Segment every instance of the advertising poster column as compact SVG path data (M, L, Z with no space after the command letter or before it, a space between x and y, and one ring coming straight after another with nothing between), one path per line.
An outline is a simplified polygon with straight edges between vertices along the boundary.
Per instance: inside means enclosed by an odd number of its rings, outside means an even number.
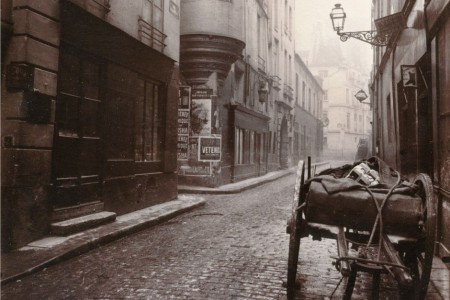
M219 112L215 103L215 96L212 89L191 89L183 86L180 90L180 101L178 113L178 174L184 176L195 177L201 181L198 182L204 182L205 179L209 181L214 177L220 173L220 163L222 155L221 151L222 141L220 133L220 119ZM189 105L183 105L183 95L189 95Z
M211 135L212 123L212 99L213 89L192 89L191 99L190 122L189 147L189 154L188 167L184 169L184 175L197 176L211 176L211 163L208 161L200 161L199 156L200 150L199 145L200 141L200 137L208 137Z

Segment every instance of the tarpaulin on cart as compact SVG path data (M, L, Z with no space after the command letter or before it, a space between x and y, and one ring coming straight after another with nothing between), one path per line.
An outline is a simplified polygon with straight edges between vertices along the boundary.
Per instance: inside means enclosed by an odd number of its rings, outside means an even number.
M389 190L382 184L370 188L373 196L366 190L370 187L364 186L349 177L337 178L331 175L320 175L313 178L305 187L307 188L306 207L306 221L314 223L319 223L327 225L340 226L363 231L371 231L378 212L374 200L380 205L387 195ZM397 187L388 199L382 211L382 216L383 228L387 233L401 235L416 236L420 234L420 227L423 215L422 198L416 195L413 187L404 184Z

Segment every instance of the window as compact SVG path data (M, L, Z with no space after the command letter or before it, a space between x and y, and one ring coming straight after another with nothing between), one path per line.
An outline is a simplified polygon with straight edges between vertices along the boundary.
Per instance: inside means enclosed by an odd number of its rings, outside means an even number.
M105 121L108 126L105 128L107 148L107 158L115 160L128 160L133 161L135 156L135 137L134 133L135 125L135 112L136 92L138 77L136 73L123 67L109 63L108 68L107 79L108 93L107 97L108 101L105 107Z
M387 114L387 119L388 137L388 141L390 144L393 140L394 127L392 114L391 103L391 99L390 95L388 95L386 100Z
M276 154L274 153L276 153L277 137L277 134L278 133L274 132L273 143L272 153Z
M289 7L289 35L290 39L292 35L292 9L293 8Z
M287 0L285 0L285 4L284 21L284 31L287 36L288 33L288 4Z
M309 88L308 91L308 105L307 109L310 113L311 109L311 88Z
M272 137L272 131L269 131L268 140L268 152L271 153Z
M312 113L315 117L316 111L316 104L317 106L316 98L316 94L314 91L313 96L313 106Z
M287 50L285 50L284 55L284 82L287 83L288 83L288 59Z
M164 30L163 29L163 0L144 0L143 2L143 6L142 19L160 31Z
M99 59L69 48L62 45L59 59L60 69L58 80L58 96L55 115L56 127L56 133L54 153L55 169L55 177L63 181L71 177L89 176L90 179L98 178L100 163L98 155L101 144L100 128L102 96L102 88L104 81L103 63Z
M274 10L274 27L275 31L278 31L278 23L279 18L278 13L279 15L278 8L279 3L278 5L279 0L273 0Z
M258 46L258 57L261 58L262 52L262 45L261 28L261 17L258 13L257 18L257 28ZM263 71L265 71L264 68Z
M255 161L255 148L256 150L255 143L255 133L254 131L250 131L249 137L250 135L250 142L249 140L250 145L249 156L249 163L253 164Z
M288 82L289 86L292 86L292 60L291 55L289 55L288 68Z
M304 109L305 105L306 89L306 86L304 80L302 83L302 105L301 105Z
M164 15L163 4L163 0L143 0L142 16L139 20L139 35L141 42L159 51L163 51L165 46L164 42L165 36L163 32Z
M350 129L350 113L347 113L347 129Z
M306 126L302 125L301 136L301 149L304 150L306 149Z
M236 128L235 139L235 164L243 164L244 140L244 129L238 128Z
M298 155L299 153L299 136L298 132L295 132L294 135L294 155Z
M298 94L299 96L299 76L300 75L296 74L295 85L295 102L298 106L299 102L299 99L297 98L299 98Z
M138 94L135 109L135 161L141 162L160 161L162 154L162 115L159 101L160 97L160 87L155 83L147 81L143 79L138 79Z
M274 75L278 76L279 74L279 55L278 57L279 49L279 44L278 40L275 39L274 56L273 62L274 66L273 67L274 71Z

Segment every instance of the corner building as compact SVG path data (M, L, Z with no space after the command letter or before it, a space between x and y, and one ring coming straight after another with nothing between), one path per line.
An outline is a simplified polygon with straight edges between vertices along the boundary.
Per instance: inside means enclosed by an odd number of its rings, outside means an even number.
M132 1L108 0L93 1L89 0L58 1L2 0L2 102L1 106L2 144L2 250L14 249L48 234L51 223L102 211L109 211L121 214L177 198L176 149L176 108L178 94L179 27L180 13L179 1L146 0Z
M209 116L203 121L211 125L205 131L189 135L189 158L178 161L179 184L211 186L221 185L263 175L270 171L286 168L293 164L293 152L292 132L294 97L293 83L294 65L294 38L293 31L294 1L261 1L187 0L181 2L181 32L180 69L185 85L192 90L192 98L199 91L207 91L211 105ZM212 161L202 159L201 144L204 139L219 139L221 143L221 156ZM195 126L191 120L190 127ZM200 150L195 146L200 144Z

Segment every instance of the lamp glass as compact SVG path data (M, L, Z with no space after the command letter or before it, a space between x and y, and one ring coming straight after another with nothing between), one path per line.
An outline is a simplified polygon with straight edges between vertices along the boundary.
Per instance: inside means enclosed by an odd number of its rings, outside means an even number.
M330 17L332 21L333 28L334 30L339 32L339 31L343 30L344 26L345 18L346 18L346 14L341 6L341 4L335 4L335 6L332 10L330 14Z
M264 103L267 99L268 94L268 90L266 89L259 89L258 91L259 97L259 101L262 103Z
M361 102L368 98L368 96L365 91L361 89L362 90L360 90L355 94L355 98L360 102Z

